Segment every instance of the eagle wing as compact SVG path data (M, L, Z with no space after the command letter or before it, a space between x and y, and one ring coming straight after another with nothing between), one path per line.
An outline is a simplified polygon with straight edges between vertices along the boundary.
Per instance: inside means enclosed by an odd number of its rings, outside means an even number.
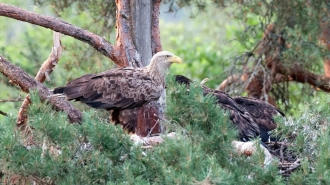
M253 118L257 124L258 122L259 127L268 131L275 129L277 125L274 120L273 117L277 115L281 115L284 116L284 113L283 113L272 105L268 103L261 100L252 98L244 97L234 97L235 102L240 105L244 107L253 117Z
M246 141L257 136L261 137L262 141L268 141L269 137L268 131L275 129L277 126L273 118L273 116L280 114L280 115L284 116L284 114L273 106L261 100L251 98L243 97L236 97L232 98L227 94L223 92L218 90L214 90L204 86L202 86L204 95L211 94L215 96L218 104L222 109L229 111L229 117L234 126L239 130L239 137L242 141ZM189 87L191 80L181 75L177 75L175 78L176 81Z
M130 109L159 98L163 89L162 84L157 84L140 68L121 68L119 69L113 69L95 75L93 74L87 74L70 82L64 87L56 88L53 93L64 93L69 100L74 100L80 101L94 108L101 108L110 110L113 109Z
M237 104L236 103L229 95L221 91L215 90L210 91L210 89L205 87L203 87L204 91L204 93L207 92L207 94L211 94L215 96L218 104L221 108L229 112L229 118L233 124L235 128L239 129L239 136L240 140L244 141L248 141L252 138L254 138L260 135L260 129L258 125L252 118L252 117L248 111L243 107Z

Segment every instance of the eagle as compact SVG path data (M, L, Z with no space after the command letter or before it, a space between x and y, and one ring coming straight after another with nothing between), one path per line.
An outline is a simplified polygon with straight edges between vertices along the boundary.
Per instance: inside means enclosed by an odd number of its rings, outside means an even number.
M232 97L222 91L218 90L214 90L203 85L202 86L204 96L210 94L216 98L216 102L219 106L221 108L229 112L229 118L232 123L239 131L239 139L242 141L249 141L254 138L260 137L262 142L266 142L270 140L276 140L276 138L270 137L269 131L273 130L278 127L274 120L274 116L280 115L285 117L284 113L272 105L268 103L261 100L252 98L244 97ZM175 81L181 84L188 86L193 82L186 77L181 75L175 75Z
M127 67L111 69L97 74L87 74L73 80L62 87L58 87L53 90L53 94L64 94L67 100L75 100L84 103L93 108L111 110L113 119L118 119L118 116L128 113L136 111L136 108L155 100L158 100L165 88L165 76L172 63L181 63L182 61L179 57L168 51L162 51L157 53L152 57L148 66L140 68ZM124 128L129 126L128 130L134 129L135 125L123 125Z

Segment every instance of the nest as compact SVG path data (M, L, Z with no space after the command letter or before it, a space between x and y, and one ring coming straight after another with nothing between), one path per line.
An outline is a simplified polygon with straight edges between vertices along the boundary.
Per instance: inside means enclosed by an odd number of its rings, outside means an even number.
M279 172L282 176L287 177L289 177L292 172L296 170L301 166L300 159L296 156L295 152L289 149L289 144L285 142L270 142L266 143L266 146L269 151L273 156L278 158L279 160Z

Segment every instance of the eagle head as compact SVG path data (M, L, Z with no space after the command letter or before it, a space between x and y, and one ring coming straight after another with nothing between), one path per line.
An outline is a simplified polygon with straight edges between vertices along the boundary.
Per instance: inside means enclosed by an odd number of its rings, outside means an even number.
M146 68L150 75L153 79L161 82L164 84L165 79L165 75L172 63L177 63L181 64L182 62L181 58L168 51L162 51L160 52L156 53L152 58L149 65Z

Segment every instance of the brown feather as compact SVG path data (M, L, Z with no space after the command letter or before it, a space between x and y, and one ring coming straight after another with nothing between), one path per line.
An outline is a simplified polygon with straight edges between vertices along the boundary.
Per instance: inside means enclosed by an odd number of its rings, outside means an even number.
M239 130L239 138L243 141L247 141L252 138L260 136L263 142L267 141L269 138L269 132L277 127L277 125L274 120L273 117L277 115L285 116L283 113L273 106L261 100L251 98L243 97L236 97L232 98L227 94L221 91L212 89L202 86L204 95L211 94L216 97L217 102L222 109L229 111L229 117L234 126ZM181 75L176 75L176 81L182 84L189 85L193 81Z
M166 51L162 51L153 56L148 66L141 68L135 68L129 67L112 69L96 74L88 74L78 78L70 82L64 87L55 88L53 93L61 93L65 94L68 100L73 100L80 101L94 108L100 108L109 110L113 110L113 121L118 121L122 123L124 127L129 127L125 125L130 125L128 130L134 130L136 125L136 118L129 120L124 117L132 115L125 109L133 109L142 105L150 102L151 101L158 100L165 88L165 73L173 62L180 63L182 60L171 53Z

